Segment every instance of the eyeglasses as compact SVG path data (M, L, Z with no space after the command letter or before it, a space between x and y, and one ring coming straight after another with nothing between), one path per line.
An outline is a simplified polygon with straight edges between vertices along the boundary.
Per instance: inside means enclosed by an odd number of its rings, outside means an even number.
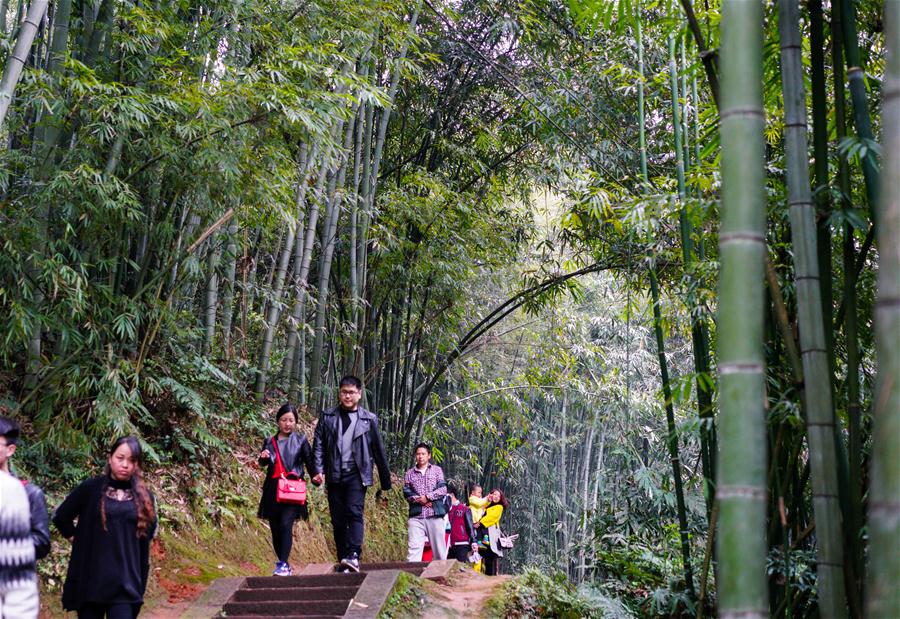
M340 395L356 395L360 393L360 391L358 390L343 390L343 389L339 391Z

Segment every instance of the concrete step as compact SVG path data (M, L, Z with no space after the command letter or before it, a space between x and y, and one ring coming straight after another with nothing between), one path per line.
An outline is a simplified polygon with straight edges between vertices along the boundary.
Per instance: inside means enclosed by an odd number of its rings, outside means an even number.
M241 617L267 615L273 617L304 616L302 617L329 615L343 616L349 605L349 600L316 600L304 601L295 600L291 601L266 601L236 602L230 601L222 608L226 617Z
M418 568L423 569L429 565L429 562L377 562L373 563L361 563L361 571L377 571L389 569Z
M262 601L317 600L351 600L358 590L360 586L335 586L307 587L289 587L241 589L235 592L232 601L239 602Z
M352 573L348 574L338 573L327 573L329 574L311 575L281 576L255 577L247 577L242 588L249 589L261 588L265 589L282 588L315 587L348 586L358 586L366 578L364 574Z
M360 572L365 573L389 570L397 570L406 572L418 576L422 574L428 565L428 562L382 562L378 563L360 563Z

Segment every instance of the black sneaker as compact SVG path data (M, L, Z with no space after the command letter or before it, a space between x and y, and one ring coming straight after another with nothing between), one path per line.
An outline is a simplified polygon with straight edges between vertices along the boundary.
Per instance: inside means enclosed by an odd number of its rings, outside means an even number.
M357 553L352 553L340 561L340 566L350 571L359 573L360 569L359 558Z

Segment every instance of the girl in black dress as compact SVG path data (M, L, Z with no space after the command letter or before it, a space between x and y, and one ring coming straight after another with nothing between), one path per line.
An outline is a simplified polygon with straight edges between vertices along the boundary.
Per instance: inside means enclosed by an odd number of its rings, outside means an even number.
M63 608L77 612L78 619L135 619L140 612L149 572L149 547L157 526L154 498L143 481L141 472L142 452L139 442L133 435L117 439L110 449L107 464L102 475L85 480L71 492L53 514L53 522L63 536L72 542L72 552L63 589Z
M296 432L297 410L293 404L286 403L277 411L276 418L278 432L275 436L266 438L258 459L259 465L267 467L258 513L259 517L268 520L271 531L273 547L278 560L273 575L280 576L290 576L292 572L289 561L293 538L293 525L297 519L308 520L308 510L307 505L280 503L276 500L277 481L282 475L304 479L304 464L311 476L315 469L311 447L306 436L301 432Z

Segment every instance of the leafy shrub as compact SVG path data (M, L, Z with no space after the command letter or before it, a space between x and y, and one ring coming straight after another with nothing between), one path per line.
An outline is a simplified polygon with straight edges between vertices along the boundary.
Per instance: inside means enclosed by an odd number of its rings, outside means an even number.
M632 616L628 609L617 600L608 596L601 590L587 586L577 587L560 572L547 573L533 567L526 569L522 575L512 580L503 587L499 595L492 599L488 606L489 616L507 619L526 617L539 617L565 619L624 618Z

